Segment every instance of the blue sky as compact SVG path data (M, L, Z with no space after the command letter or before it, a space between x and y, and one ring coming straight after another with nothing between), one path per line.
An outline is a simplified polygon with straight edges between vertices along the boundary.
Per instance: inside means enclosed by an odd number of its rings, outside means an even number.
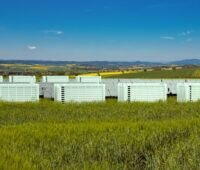
M0 59L4 59L63 60L90 61L88 60L129 61L144 60L149 61L167 61L191 58L200 58L200 0L33 0L0 0Z

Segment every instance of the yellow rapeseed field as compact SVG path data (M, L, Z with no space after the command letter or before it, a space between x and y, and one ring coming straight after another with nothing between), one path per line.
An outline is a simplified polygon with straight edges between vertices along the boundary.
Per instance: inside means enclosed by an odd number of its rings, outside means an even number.
M92 73L80 74L83 76L104 76L102 77L111 76L113 75L113 76L125 74L136 73L139 71L109 71L107 72L102 72L96 73Z

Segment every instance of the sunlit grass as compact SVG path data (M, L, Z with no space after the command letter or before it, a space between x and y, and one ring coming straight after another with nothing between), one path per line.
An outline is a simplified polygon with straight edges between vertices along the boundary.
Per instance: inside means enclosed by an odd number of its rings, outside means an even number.
M154 79L170 78L174 79L183 78L196 78L200 77L199 75L198 77L199 71L198 74L196 69L181 69L179 70L158 70L143 72L133 73L129 73L118 75L112 75L104 77L106 78L138 78Z
M38 103L0 103L0 152L1 156L0 161L0 169L198 169L200 162L200 102L194 103L177 103L174 98L170 98L168 102L146 103L119 103L115 100L109 100L105 103L87 103L79 104L73 103L65 104L55 103L51 101L45 100Z

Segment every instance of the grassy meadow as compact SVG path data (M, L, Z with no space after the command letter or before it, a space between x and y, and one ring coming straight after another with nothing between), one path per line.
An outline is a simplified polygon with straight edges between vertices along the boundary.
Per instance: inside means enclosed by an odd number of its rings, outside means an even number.
M170 98L168 102L146 103L119 103L115 100L109 100L104 103L88 103L78 104L73 103L65 104L55 103L51 101L45 100L38 103L0 103L0 153L1 157L0 162L0 169L73 169L156 169L198 169L200 165L200 102L194 103L177 103L174 98Z
M128 73L117 75L107 75L103 77L105 78L136 78L153 79L160 79L164 78L168 79L191 78L200 78L200 71L199 69L191 68L193 69L189 69L171 70L157 70L145 72Z

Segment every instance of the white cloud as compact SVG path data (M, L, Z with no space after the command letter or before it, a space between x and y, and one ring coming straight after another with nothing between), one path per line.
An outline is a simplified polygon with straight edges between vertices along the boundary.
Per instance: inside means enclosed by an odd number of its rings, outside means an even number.
M62 35L64 32L60 30L45 30L41 32L48 34Z
M30 50L36 50L38 48L35 46L28 46L26 47Z
M182 32L177 35L179 36L189 36L190 35L195 31L189 30L188 31Z
M163 36L159 38L162 38L160 39L169 40L174 40L175 38L171 36Z
M194 40L191 38L186 39L187 42L190 42Z

